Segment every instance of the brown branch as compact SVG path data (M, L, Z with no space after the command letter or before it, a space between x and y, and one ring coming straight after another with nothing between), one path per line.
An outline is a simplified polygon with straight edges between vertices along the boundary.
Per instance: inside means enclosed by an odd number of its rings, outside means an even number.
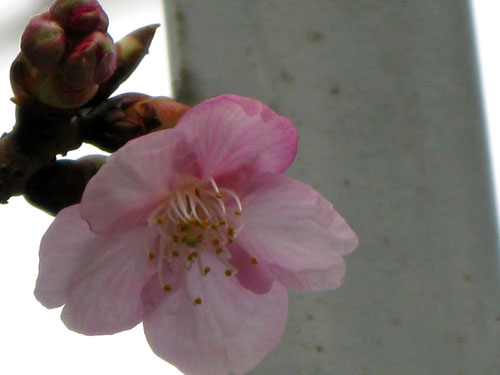
M114 152L130 140L154 131L173 127L189 107L165 97L152 97L137 93L127 93L108 99L95 106L70 110L60 110L39 104L27 108L18 106L16 115L17 121L12 132L4 135L0 140L0 202L5 203L12 196L28 193L30 202L51 212L56 212L65 206L67 202L75 202L87 181L98 170L87 167L83 161L73 164L55 164L57 154L65 155L69 151L79 148L82 142L91 143L108 152ZM61 186L61 189L75 189L78 184L77 192L70 198L60 198L61 202L56 202L62 195L54 189L54 182L57 178L59 182L72 180L76 186ZM71 178L69 174L77 175L82 174L78 179ZM40 195L34 190L40 190Z
M41 105L37 108L31 107L29 111L22 107L17 107L17 121L12 132L3 135L0 141L0 203L6 203L11 196L21 195L27 182L34 173L43 167L49 165L54 161L57 154L65 154L71 150L77 149L82 143L78 124L71 120L73 113L66 111L56 110Z

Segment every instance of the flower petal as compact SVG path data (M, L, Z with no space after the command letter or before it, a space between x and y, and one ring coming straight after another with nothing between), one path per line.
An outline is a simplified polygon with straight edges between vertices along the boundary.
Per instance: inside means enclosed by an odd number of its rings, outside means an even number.
M183 116L175 128L183 133L196 151L200 170L200 178L205 179L210 177L217 178L227 175L242 167L251 166L255 171L280 173L287 169L294 159L296 154L298 137L296 129L289 119L276 114L261 102L248 98L232 95L223 95L203 102L195 106Z
M336 262L325 269L308 269L297 272L291 272L278 266L272 266L272 272L279 282L283 284L286 288L300 292L331 290L335 289L341 286L344 280L345 272L345 263L341 257L335 257Z
M40 253L39 273L35 289L35 296L42 304L48 308L59 307L65 303L69 295L74 273L80 266L84 262L83 258L87 252L86 243L94 240L97 237L89 231L88 224L80 218L78 205L74 205L60 211L41 240Z
M172 130L166 130L157 132L132 140L108 158L107 162L89 182L82 197L81 210L82 217L89 222L92 231L99 233L118 233L132 228L136 225L145 223L147 217L153 209L164 197L165 192L175 184L181 176L185 174L194 160L194 154L190 153L182 135Z
M344 220L334 209L330 202L309 186L283 175L261 174L256 176L247 184L245 192L241 193L243 210L242 217L244 228L236 240L244 249L258 258L292 272L317 269L326 269L338 262L338 256L346 254L354 250L358 245L357 237Z
M175 365L183 372L190 375L224 375L231 371L235 374L244 374L254 367L272 350L279 340L285 328L287 312L287 297L286 288L275 282L266 294L255 294L242 286L234 275L229 277L225 275L225 266L213 255L203 254L203 262L211 268L210 274L204 276L194 267L186 273L186 282L185 287L165 293L158 287L157 280L146 287L143 296L145 312L144 327L148 341L156 354ZM200 298L201 304L194 303L195 298Z
M262 261L258 262L258 260L254 257L255 265L252 261L252 257L236 243L230 244L231 254L230 262L237 271L236 277L242 286L258 294L268 293L275 279L268 265Z
M42 240L40 255L40 271L35 292L36 297L47 307L55 307L65 303L62 315L63 322L72 330L89 335L98 334L109 334L131 328L142 320L142 303L140 297L141 290L147 279L152 277L144 247L145 227L118 235L96 235L90 231L86 222L78 216L78 206L72 206L60 212Z

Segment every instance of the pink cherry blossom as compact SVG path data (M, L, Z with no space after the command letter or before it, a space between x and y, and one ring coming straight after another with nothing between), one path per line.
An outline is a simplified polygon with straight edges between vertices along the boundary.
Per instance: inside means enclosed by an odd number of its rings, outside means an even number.
M72 206L60 212L42 240L40 254L40 270L35 293L40 302L50 308L63 305L62 320L71 329L84 334L110 334L131 328L142 321L147 339L155 353L187 374L245 374L260 362L277 344L285 328L287 316L287 288L298 291L313 291L338 288L344 279L345 267L342 256L354 250L358 243L355 234L327 200L309 186L282 174L294 160L297 147L297 132L290 120L276 114L260 102L248 98L226 95L208 100L194 107L183 116L175 128L150 134L131 141L113 155L87 186L80 205Z

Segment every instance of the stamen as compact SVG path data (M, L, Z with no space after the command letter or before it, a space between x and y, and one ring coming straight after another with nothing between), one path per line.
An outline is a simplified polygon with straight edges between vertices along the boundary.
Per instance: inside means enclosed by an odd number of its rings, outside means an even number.
M236 203L239 211L241 214L242 208L241 202L239 198L233 191L226 189L222 188L221 190L220 188L220 192L224 193L232 197L233 199Z
M166 195L164 202L155 209L148 218L148 223L153 233L157 233L159 239L152 248L150 243L145 245L146 254L150 260L154 260L156 263L160 287L166 292L172 291L172 286L165 283L165 273L171 274L171 267L176 268L175 260L180 260L181 272L190 272L196 267L203 277L212 271L203 261L205 255L200 252L207 250L215 252L218 260L222 265L224 274L229 277L237 274L237 271L230 262L231 254L227 244L232 242L243 228L243 222L236 217L242 214L242 205L238 196L231 189L219 188L213 178L203 181L199 181L193 178L185 181ZM195 305L201 305L201 296L193 300ZM251 264L257 264L257 258L251 258ZM183 276L179 275L181 283L185 281Z
M258 262L257 257L256 259L255 257L251 259L251 263L254 265L258 264Z
M177 208L180 208L180 211L184 216L188 221L190 217L190 216L187 211L185 203L186 203L186 198L181 195L180 191L176 191L176 195L177 201L178 203Z
M194 252L190 253L187 257L187 260L190 261L191 261L198 256L198 253Z
M201 305L202 301L200 297L199 297L195 299L194 298L194 303L197 305Z
M216 193L219 193L219 189L213 178L210 178L209 181L211 184Z
M191 198L194 202L192 209L194 214L195 214L199 221L201 222L201 221L196 214L196 206L199 206L203 211L207 217L211 217L210 212L206 206L203 203L201 199L199 199L199 197L196 193L196 197L194 196L190 196Z
M170 208L175 218L173 221L182 221L187 219L189 218L185 216L180 209L177 204L176 205L173 199L170 202Z

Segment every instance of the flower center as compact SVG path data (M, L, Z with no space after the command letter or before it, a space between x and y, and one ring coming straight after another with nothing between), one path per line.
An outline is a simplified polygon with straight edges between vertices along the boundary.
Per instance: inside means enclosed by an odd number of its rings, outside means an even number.
M188 180L170 192L166 198L152 213L148 219L149 226L155 229L160 236L158 251L158 271L160 282L165 291L171 291L171 286L163 281L163 269L165 265L175 261L180 261L188 271L195 263L203 275L207 275L210 271L210 267L203 265L202 252L213 251L217 257L225 266L225 275L230 276L237 272L229 262L231 256L227 244L232 243L244 226L239 217L242 212L242 206L239 197L231 190L218 187L214 179L210 178L207 182L193 179ZM148 249L148 255L151 260L156 258L156 254Z

